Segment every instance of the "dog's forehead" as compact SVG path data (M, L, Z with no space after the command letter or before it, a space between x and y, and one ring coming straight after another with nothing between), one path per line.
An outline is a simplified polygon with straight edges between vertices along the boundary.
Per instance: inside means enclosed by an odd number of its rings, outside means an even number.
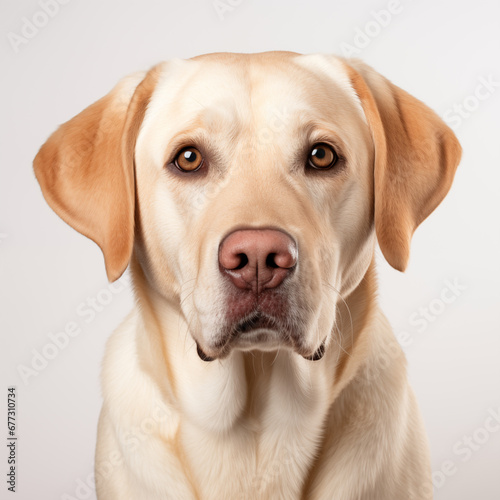
M162 74L153 96L149 114L169 119L173 132L183 127L200 126L210 129L212 125L234 128L250 125L265 126L275 126L281 120L295 120L304 123L312 120L335 121L355 116L366 122L361 104L351 84L343 62L333 56L313 55L302 55L285 52L272 52L259 54L211 54L188 60L172 60L164 64Z

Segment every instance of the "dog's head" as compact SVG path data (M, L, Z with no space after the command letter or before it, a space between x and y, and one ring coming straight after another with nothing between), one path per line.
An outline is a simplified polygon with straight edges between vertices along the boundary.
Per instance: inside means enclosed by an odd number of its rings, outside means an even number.
M35 172L47 201L64 220L97 243L103 251L109 280L115 280L124 272L133 252L150 287L177 306L185 317L201 358L207 360L227 356L233 348L271 350L287 346L308 359L320 359L334 327L336 304L358 287L372 260L376 236L387 262L402 272L408 263L410 241L415 228L432 212L448 192L462 151L452 131L429 108L360 62L328 56L273 52L253 55L215 54L163 63L144 74L127 76L109 94L60 127L48 140L35 159Z

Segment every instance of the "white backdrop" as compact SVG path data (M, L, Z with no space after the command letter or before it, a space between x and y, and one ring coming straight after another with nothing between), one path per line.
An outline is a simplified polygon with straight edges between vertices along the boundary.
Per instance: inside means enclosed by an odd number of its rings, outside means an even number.
M18 498L29 500L96 498L91 483L97 419L101 402L98 378L105 340L132 306L130 286L108 288L101 253L96 246L63 223L46 205L32 172L32 160L43 141L60 124L109 91L120 77L165 59L217 51L254 52L270 50L291 50L304 53L329 52L360 57L401 87L430 105L454 127L465 151L451 194L415 234L409 270L402 275L379 258L380 300L408 355L410 377L423 413L431 445L436 500L498 500L500 496L500 366L499 290L500 126L500 4L489 0L455 1L378 0L374 1L320 0L199 0L195 1L3 0L1 8L2 99L0 165L0 313L2 373L0 420L5 437L7 387L17 385L17 418ZM0 457L2 478L7 471L7 447L2 442ZM0 481L0 498L10 498L6 481ZM56 333L66 330L69 341L64 346ZM57 337L61 348L46 348ZM21 377L22 365L32 370Z

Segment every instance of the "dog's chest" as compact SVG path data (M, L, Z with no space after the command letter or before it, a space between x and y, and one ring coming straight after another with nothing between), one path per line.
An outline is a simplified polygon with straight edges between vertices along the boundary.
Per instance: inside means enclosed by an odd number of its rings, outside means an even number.
M285 359L276 361L270 374L252 379L251 387L246 387L246 405L223 432L208 431L201 426L187 422L182 424L181 441L192 476L201 498L212 499L228 498L235 499L284 499L291 500L300 498L303 485L311 466L319 442L327 409L325 393L327 386L325 378L317 374L313 377ZM200 404L199 412L229 422L227 415L234 415L233 401L227 394L225 398ZM235 386L235 391L243 389Z

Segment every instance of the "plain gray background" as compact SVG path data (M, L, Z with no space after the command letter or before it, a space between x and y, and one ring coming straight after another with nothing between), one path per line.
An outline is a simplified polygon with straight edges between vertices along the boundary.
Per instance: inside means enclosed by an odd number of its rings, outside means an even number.
M218 51L253 52L281 49L305 53L326 52L359 56L401 87L427 103L454 127L465 152L449 197L415 233L409 270L401 275L379 258L380 300L399 338L404 339L411 381L419 400L430 441L437 500L498 500L500 496L500 428L491 415L500 413L499 253L500 145L500 4L486 0L464 1L328 1L262 0L132 1L66 0L63 5L55 0L42 1L2 0L1 12L2 97L0 165L0 313L2 372L0 422L6 426L6 387L16 384L18 396L18 498L29 500L95 498L91 483L97 420L100 406L99 371L105 340L133 305L129 286L125 283L122 290L108 288L101 253L96 246L63 223L46 205L32 172L32 160L44 140L59 125L108 92L120 77L165 59ZM56 353L47 348L51 335L66 329L68 322L81 331ZM24 382L19 373L20 366L30 367L34 356L45 349L54 358ZM0 457L2 478L7 469L7 448L2 443ZM0 498L11 498L2 479Z

